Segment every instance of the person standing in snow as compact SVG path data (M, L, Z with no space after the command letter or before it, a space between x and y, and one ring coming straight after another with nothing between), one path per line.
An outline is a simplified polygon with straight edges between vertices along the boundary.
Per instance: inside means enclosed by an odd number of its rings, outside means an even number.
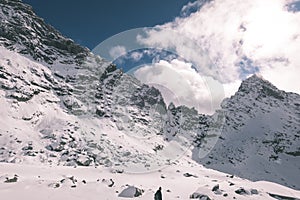
M156 192L154 196L154 200L162 200L161 186L160 188L159 186L159 188Z

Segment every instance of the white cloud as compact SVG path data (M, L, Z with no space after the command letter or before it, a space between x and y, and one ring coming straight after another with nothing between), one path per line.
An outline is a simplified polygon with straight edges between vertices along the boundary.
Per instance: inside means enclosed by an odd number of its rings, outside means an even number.
M148 32L146 37L139 36L137 41L147 45L174 51L179 55L187 60L192 62L197 65L199 73L205 76L210 76L222 82L225 86L226 94L231 95L236 89L234 85L247 75L240 67L240 62L246 58L252 61L250 67L257 68L262 76L273 83L278 87L285 90L300 93L300 80L298 77L300 73L300 60L299 56L300 48L300 12L288 12L287 4L293 2L289 0L215 0L202 6L201 9L187 17L178 17L172 22L158 26ZM183 10L186 14L189 8L198 4L194 3L186 6ZM198 1L199 6L203 1Z
M172 102L176 105L185 105L189 107L193 107L201 113L212 114L220 102L220 101L224 96L218 99L216 103L210 82L206 81L204 77L197 73L192 67L191 63L187 63L176 59L171 60L170 62L161 60L160 62L150 65L144 66L140 68L134 72L135 77L145 84L153 85L155 87L160 90L167 104Z
M233 96L232 91L237 91L240 85L241 85L241 81L240 80L236 80L236 81L224 84L223 85L225 93L226 98L227 97L230 97L232 94Z
M122 46L118 46L120 45L112 47L109 51L110 56L114 59L118 58L118 57L126 54L127 53L126 48L127 47Z
M181 9L181 15L184 17L190 15L192 12L197 10L207 2L209 0L200 0L202 1L198 1L190 2Z
M134 52L130 54L130 56L134 61L138 61L142 58L143 54L143 53L138 52Z

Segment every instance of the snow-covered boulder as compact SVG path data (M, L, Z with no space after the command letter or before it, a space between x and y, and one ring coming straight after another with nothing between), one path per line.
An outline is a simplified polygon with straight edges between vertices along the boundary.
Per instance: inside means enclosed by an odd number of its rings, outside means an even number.
M132 198L141 196L144 191L143 190L138 188L134 186L129 186L123 190L119 195L119 197Z
M244 188L240 188L238 189L234 192L240 195L250 195L250 192L244 189Z
M190 199L194 199L205 200L210 200L212 199L207 196L207 195L196 192L194 192L191 196L190 194Z

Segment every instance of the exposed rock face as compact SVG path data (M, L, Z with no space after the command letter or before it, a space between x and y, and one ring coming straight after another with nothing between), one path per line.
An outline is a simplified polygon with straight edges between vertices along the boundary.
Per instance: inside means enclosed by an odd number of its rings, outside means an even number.
M0 44L11 50L13 49L23 54L31 55L36 60L42 61L51 64L58 60L62 63L80 63L81 61L88 53L87 49L76 44L71 40L64 37L52 27L44 22L42 19L35 14L30 6L25 4L18 0L0 0Z

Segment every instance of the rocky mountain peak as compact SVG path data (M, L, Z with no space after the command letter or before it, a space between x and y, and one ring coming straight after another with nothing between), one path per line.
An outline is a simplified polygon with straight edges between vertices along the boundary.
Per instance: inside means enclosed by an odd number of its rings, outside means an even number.
M252 180L258 180L263 179L272 181L295 188L299 188L298 180L300 176L295 177L295 171L299 171L299 144L300 132L299 109L300 95L283 91L279 89L271 83L258 75L254 75L243 81L237 92L231 97L224 100L221 107L225 114L225 122L222 131L221 137L208 157L201 161L201 163L218 170L236 174L239 176L246 177ZM284 171L287 167L291 171Z
M276 99L284 99L285 96L283 91L281 91L268 81L264 79L259 75L255 74L250 77L244 80L239 88L237 93L241 94L246 94L260 98L268 97L272 97Z
M61 63L79 63L88 54L89 50L76 44L70 39L66 38L51 26L45 23L43 19L37 16L33 11L32 7L17 0L0 0L0 45L12 50L16 50L17 52L31 56L33 59L51 64L57 61Z

